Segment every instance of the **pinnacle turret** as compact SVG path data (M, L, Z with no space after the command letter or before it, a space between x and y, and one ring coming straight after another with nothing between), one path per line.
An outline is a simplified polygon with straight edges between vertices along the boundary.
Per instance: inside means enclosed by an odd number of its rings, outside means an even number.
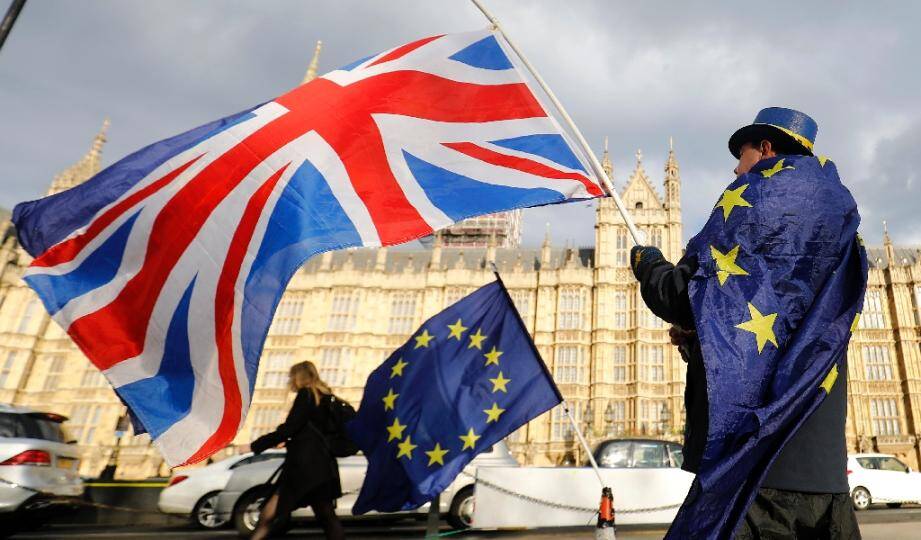
M666 208L674 210L680 209L680 189L681 185L678 161L675 156L673 138L669 136L669 152L665 167L665 178L664 182L665 192L665 204Z
M609 152L608 141L607 135L604 139L604 149L602 159L602 167L604 171L607 175L609 179L613 182L613 164L610 158Z
M309 82L316 78L318 73L318 68L319 58L322 47L322 41L318 40L316 44L315 51L304 77L301 84Z
M110 123L107 117L103 123L100 130L94 139L90 149L82 158L73 165L56 175L48 192L49 195L63 191L74 187L82 183L93 176L101 170L101 160L102 148L107 140L106 133Z

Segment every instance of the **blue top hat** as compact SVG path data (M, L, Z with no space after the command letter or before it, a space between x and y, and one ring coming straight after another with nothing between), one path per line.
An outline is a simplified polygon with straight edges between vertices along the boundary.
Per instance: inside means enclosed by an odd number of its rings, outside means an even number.
M796 152L778 152L782 153L802 153L808 155L813 155L813 148L818 129L817 124L813 119L804 113L791 109L776 107L771 107L760 110L752 124L739 129L730 137L728 145L731 154L739 159L741 146L745 143L764 135L775 135L780 137L780 141L791 143L791 149ZM770 138L776 141L776 136Z

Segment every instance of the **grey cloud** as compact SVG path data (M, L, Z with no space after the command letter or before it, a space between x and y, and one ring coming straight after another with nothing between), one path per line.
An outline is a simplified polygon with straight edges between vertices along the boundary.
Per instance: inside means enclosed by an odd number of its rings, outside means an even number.
M861 206L868 242L879 243L881 217L889 217L894 238L898 243L921 242L917 179L908 184L912 146L918 143L921 104L917 92L921 77L915 68L921 10L912 3L809 3L782 1L764 7L735 2L582 2L486 0L557 93L598 152L604 135L610 136L617 181L622 185L633 168L635 149L644 149L646 170L659 188L669 135L674 136L683 179L686 236L692 235L705 219L735 165L725 147L728 135L766 105L784 105L807 111L820 122L817 150L832 157ZM0 207L41 195L55 173L80 158L105 115L113 118L104 162L109 163L146 144L278 95L299 82L317 39L324 40L321 71L421 36L484 27L485 22L468 2L390 1L288 2L136 1L30 2L0 56ZM540 242L546 221L550 221L555 242L593 243L593 204L578 203L525 211L526 241Z

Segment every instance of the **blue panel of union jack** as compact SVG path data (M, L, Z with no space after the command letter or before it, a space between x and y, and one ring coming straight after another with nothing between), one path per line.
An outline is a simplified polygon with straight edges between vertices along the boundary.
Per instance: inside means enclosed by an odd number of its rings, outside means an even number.
M283 290L296 269L313 254L342 247L391 245L415 239L467 217L518 208L600 196L602 192L580 157L531 91L499 38L490 30L430 37L386 51L329 73L267 103L154 144L128 156L72 190L16 206L13 219L22 244L35 259L24 276L51 314L111 383L136 420L137 431L147 431L170 465L199 462L231 442L246 415L266 334Z
M758 490L766 473L784 445L847 373L846 356L848 341L857 324L867 282L868 261L857 232L860 219L854 199L839 178L834 163L821 156L780 156L764 159L726 188L703 230L688 243L687 253L697 257L699 268L689 284L690 299L705 364L709 416L707 439L697 476L666 537L670 539L732 537Z
M358 415L346 428L369 460L368 472L352 513L360 514L373 510L385 512L417 508L444 490L474 457L530 420L561 402L562 398L501 281L496 281L479 289L425 322L408 342L398 349L369 376Z

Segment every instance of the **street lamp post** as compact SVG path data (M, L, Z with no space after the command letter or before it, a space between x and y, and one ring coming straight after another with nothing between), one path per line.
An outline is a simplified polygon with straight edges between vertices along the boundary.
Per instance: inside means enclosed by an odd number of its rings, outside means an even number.
M115 443L107 465L100 474L100 480L113 480L116 472L120 448L120 442L122 438L126 433L128 428L128 418L127 414L122 414L117 420L114 432L115 436Z
M609 402L605 410L604 415L605 429L605 433L609 438L613 433L613 424L614 418L613 409L611 403Z
M660 412L660 419L662 428L661 431L665 434L670 422L671 416L669 408L667 403L663 403Z
M590 404L586 404L585 408L583 410L583 416L582 420L583 424L583 432L590 438L594 436L593 429L593 425L592 410ZM583 456L579 463L584 463L588 458L588 456ZM580 455L583 451L585 450L580 450Z

